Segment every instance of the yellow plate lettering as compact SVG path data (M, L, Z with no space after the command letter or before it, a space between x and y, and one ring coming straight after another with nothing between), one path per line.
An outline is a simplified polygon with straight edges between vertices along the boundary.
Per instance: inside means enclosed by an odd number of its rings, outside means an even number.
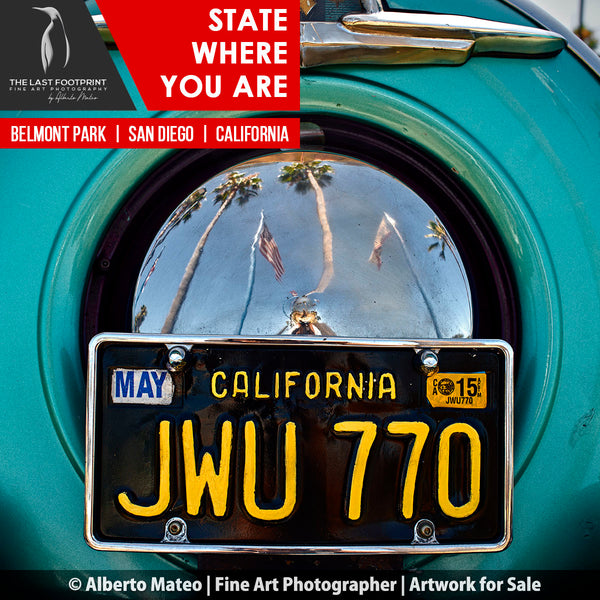
M285 519L291 515L296 505L297 499L297 451L296 424L291 421L285 422L284 445L284 461L285 497L276 508L265 508L258 505L257 500L257 426L253 420L248 420L244 426L245 452L245 461L243 487L243 499L245 508L249 515L259 520L266 521L277 521Z
M170 494L170 433L171 425L168 420L162 420L159 425L159 468L158 477L159 481L158 488L159 489L157 501L151 505L140 505L131 500L128 492L123 492L119 493L117 500L124 510L134 516L147 517L155 517L161 515L168 507L171 501Z
M478 509L481 493L481 442L478 432L470 425L466 423L454 423L443 429L440 436L438 462L438 501L443 512L448 516L456 518L465 518L470 516ZM469 470L469 500L461 505L454 505L450 498L450 439L457 434L462 434L467 437L470 449Z
M359 434L360 438L356 452L348 490L347 517L352 520L359 520L362 510L362 498L364 481L367 462L369 455L377 434L377 424L370 421L341 421L334 424L334 433L344 435L348 434L352 435Z
M420 463L421 454L430 431L429 425L425 422L413 421L393 421L388 424L387 429L388 434L392 436L399 436L410 435L414 436L414 441L409 452L409 459L404 480L403 494L400 503L402 516L406 519L411 519L414 511L414 503L417 473Z
M197 466L193 423L190 419L183 422L182 437L187 511L191 515L198 515L202 498L206 488L207 495L211 498L214 515L220 517L225 515L227 507L230 467L232 450L233 430L232 422L228 420L224 421L221 428L221 438L219 467L218 472L215 466L215 459L208 449L203 449L200 460L200 468L198 472Z

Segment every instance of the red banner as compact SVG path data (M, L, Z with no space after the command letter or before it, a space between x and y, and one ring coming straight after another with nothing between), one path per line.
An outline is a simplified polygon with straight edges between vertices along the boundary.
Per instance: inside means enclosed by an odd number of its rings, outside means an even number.
M299 119L289 118L209 118L205 119L187 118L141 118L71 119L31 119L0 119L0 147L5 148L220 148L297 148L299 144Z
M124 2L120 0L98 0L98 5L147 108L151 110L299 110L299 10L297 0L258 0L249 7L247 0L173 0L166 5L162 0L145 0L141 2Z

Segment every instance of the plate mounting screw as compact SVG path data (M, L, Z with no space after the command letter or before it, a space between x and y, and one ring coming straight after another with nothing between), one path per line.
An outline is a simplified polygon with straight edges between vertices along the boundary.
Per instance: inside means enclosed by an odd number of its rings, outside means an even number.
M174 346L169 349L168 356L168 368L173 371L180 371L184 369L186 365L186 349L181 346Z
M175 517L166 522L164 537L162 541L164 543L189 543L187 536L187 527L186 523L182 518Z
M432 375L438 372L439 368L439 359L437 354L432 350L423 350L419 355L419 370L424 374L428 376Z
M421 519L415 524L414 531L414 538L412 542L414 544L438 544L435 533L435 526L433 522L428 519Z
M174 520L169 523L168 529L169 533L174 536L178 536L181 532L183 528L181 523L176 520Z

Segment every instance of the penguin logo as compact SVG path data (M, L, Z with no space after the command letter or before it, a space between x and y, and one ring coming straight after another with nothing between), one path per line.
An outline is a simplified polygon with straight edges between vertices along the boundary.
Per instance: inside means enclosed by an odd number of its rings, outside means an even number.
M50 18L50 22L43 34L41 40L41 59L44 73L46 73L54 58L54 49L53 40L56 42L61 39L61 33L63 41L59 47L64 47L65 59L63 68L67 66L70 58L70 47L63 21L59 11L53 7L31 7L34 9L46 13Z

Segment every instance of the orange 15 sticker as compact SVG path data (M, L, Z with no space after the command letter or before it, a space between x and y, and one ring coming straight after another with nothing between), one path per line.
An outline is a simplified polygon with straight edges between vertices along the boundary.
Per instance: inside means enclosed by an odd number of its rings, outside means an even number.
M461 408L481 409L487 407L487 378L486 373L438 373L427 378L427 398L432 407Z

